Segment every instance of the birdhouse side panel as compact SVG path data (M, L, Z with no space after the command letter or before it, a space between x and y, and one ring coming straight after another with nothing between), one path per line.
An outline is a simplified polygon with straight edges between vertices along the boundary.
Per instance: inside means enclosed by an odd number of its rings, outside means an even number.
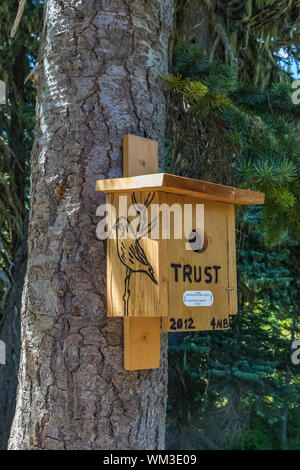
M119 193L108 194L107 201L114 209L109 223L112 236L107 239L107 292L108 304L107 315L114 317L155 317L167 315L168 296L167 277L164 271L164 265L160 267L159 258L159 253L163 248L158 239L151 239L151 233L155 225L155 221L151 220L151 205L159 201L158 194L149 192Z
M236 315L238 311L237 290L237 285L236 262L236 242L235 219L235 207L232 203L227 205L228 215L228 295L229 311L229 315Z

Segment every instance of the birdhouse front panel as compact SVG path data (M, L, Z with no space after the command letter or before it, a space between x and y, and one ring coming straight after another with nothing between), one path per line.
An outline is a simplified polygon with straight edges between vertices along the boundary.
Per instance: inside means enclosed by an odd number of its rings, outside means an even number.
M170 207L174 204L182 205L182 213L184 218L184 207L193 207L190 231L181 239L175 239L173 232L167 245L168 282L169 300L169 317L163 319L163 331L191 331L225 329L229 327L230 316L237 313L237 294L236 277L234 205L220 202L208 201L192 197L187 197L168 193L165 200ZM200 226L196 218L196 205L204 211ZM181 221L173 219L173 231L175 230L175 224Z
M160 193L150 192L128 192L107 194L107 202L115 210L107 210L110 217L108 229L112 237L107 239L107 288L108 316L115 317L160 317L168 314L167 265L161 262L166 253L166 240L152 239L151 233L156 227L157 220L151 220L151 204L161 204Z

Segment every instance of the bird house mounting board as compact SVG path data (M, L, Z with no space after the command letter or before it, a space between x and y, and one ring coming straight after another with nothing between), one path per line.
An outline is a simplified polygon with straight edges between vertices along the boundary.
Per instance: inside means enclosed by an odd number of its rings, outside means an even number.
M163 330L171 332L227 329L230 324L230 316L237 313L234 204L264 204L264 194L162 173L144 174L148 171L156 171L158 159L156 142L130 135L124 137L124 174L131 173L130 177L97 181L96 189L107 193L107 201L114 209L109 222L109 231L115 235L107 240L107 259L108 317L124 317L124 356L126 369L133 370L158 367L160 351L159 334L161 317ZM176 204L184 217L186 205L193 207L200 205L204 207L204 226L199 227L197 218L193 215L190 234L178 238L174 236L179 223L184 227L184 221L174 217L167 223L171 236L164 238L160 212L155 219L149 215L153 205L171 207ZM132 217L127 215L130 205L136 208L135 215L139 214L138 225L132 225ZM198 236L202 242L200 248L195 249L193 242ZM120 211L122 197L126 202L126 214ZM159 237L152 237L154 230ZM139 203L144 207L139 210Z
M235 252L234 205L220 202L209 201L167 194L166 199L169 205L177 204L182 206L190 204L203 204L204 214L204 234L197 226L194 213L191 233L189 239L193 242L189 245L186 239L176 239L172 237L167 242L166 254L164 258L167 262L168 294L168 318L163 318L163 330L172 332L181 331L196 331L222 329L228 329L230 321L230 316L237 313L236 259ZM193 248L196 234L203 238L201 244Z

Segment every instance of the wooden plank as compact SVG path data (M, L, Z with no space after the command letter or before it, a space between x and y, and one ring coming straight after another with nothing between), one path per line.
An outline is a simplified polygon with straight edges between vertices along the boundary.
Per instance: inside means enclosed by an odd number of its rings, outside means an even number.
M151 318L138 317L134 318L125 317L124 320L124 368L127 370L138 370L158 368L160 364L160 319L155 317Z
M229 315L233 309L229 303L229 296L234 297L237 291L229 293L228 288L234 281L233 275L235 267L234 260L229 258L232 253L233 246L231 236L231 254L228 250L228 236L229 230L233 230L232 224L228 227L228 217L232 215L232 206L228 204L185 197L168 194L167 199L167 204L204 204L204 218L205 244L202 250L195 251L186 249L187 238L179 239L171 238L168 242L168 250L167 259L169 271L169 318L163 318L163 330L171 332L182 331L202 331L227 329L229 325ZM194 230L202 227L196 227L195 212L194 210L193 219ZM228 273L231 268L231 275Z
M6 104L6 86L4 81L0 80L0 104Z
M131 238L129 234L126 238L120 239L121 229L127 229L128 223L133 221L136 216L132 217L119 216L119 194L113 193L107 196L109 201L115 208L116 220L110 224L116 226L116 239L108 239L107 287L107 294L109 301L108 316L150 317L167 315L168 303L168 290L166 265L160 261L166 251L165 247L167 240L152 239L150 233L147 238L135 239ZM151 219L151 204L160 204L157 194L153 192L153 199L147 210L147 227ZM136 202L143 205L150 193L138 192L136 196ZM127 211L132 204L132 193L125 193L127 204Z
M152 174L158 172L158 142L151 139L148 139L129 134L124 136L123 143L123 176L132 176Z
M143 191L160 191L191 196L208 200L212 200L234 204L260 205L264 203L264 194L260 192L256 192L208 182L162 173L157 174L147 174L147 175L113 179L105 180L98 180L96 184L96 190L109 193L114 192Z
M127 370L138 370L158 368L160 364L160 325L161 321L159 317L128 317L124 319L124 368ZM158 146L156 141L131 135L126 135L123 140L123 177L156 173L158 170ZM159 249L163 249L162 245Z

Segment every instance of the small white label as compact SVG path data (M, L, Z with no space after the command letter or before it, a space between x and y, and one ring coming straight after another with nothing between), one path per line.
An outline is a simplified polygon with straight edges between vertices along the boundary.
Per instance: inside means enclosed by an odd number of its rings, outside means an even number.
M188 307L192 307L211 306L213 303L213 295L211 291L207 290L205 291L185 291L183 295L183 301L184 305Z

